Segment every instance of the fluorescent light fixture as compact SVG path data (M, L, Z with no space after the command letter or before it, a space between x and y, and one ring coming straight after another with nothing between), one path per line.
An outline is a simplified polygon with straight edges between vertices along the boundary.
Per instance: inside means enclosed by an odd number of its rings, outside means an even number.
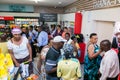
M35 3L38 3L38 0L35 0Z
M42 0L29 0L31 1L35 1L33 2L38 3L40 1L44 1Z
M58 2L58 4L62 4L62 2Z

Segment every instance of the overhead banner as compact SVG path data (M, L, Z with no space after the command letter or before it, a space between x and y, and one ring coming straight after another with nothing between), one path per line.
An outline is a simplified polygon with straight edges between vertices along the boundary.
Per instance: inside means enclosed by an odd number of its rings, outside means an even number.
M57 14L55 13L40 13L40 21L43 22L43 21L46 22L57 22Z
M80 34L81 33L82 23L82 13L78 12L76 13L75 14L75 23L74 30L74 34Z

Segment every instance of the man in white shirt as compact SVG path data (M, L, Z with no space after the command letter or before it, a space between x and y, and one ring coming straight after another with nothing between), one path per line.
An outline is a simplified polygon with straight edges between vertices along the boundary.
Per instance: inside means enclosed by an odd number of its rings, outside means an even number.
M117 79L119 72L119 62L117 52L113 49L111 49L111 42L108 40L104 40L100 43L100 47L102 51L105 51L105 53L101 62L100 68L99 72L100 70L101 75L100 80L117 80Z

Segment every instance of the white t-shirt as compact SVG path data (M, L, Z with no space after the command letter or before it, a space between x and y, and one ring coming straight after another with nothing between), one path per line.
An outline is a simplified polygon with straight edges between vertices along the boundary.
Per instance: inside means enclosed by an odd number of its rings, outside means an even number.
M26 37L22 37L22 41L20 45L17 45L11 42L11 40L9 40L7 44L8 48L8 49L12 50L14 55L16 59L22 59L28 56L29 55L28 46L27 48L28 40Z

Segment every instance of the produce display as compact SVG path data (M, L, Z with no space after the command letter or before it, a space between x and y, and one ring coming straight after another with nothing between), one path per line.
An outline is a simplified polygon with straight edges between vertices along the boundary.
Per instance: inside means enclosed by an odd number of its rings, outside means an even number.
M0 80L10 80L10 74L14 71L14 67L13 62L9 53L5 54L4 53L0 53Z

